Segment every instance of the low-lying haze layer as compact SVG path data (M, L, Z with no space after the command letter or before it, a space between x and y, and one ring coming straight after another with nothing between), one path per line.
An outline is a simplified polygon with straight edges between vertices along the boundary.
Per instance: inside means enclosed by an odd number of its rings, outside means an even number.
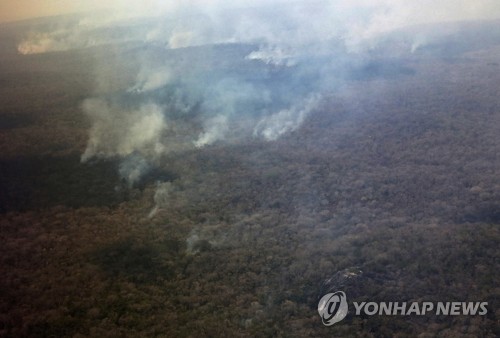
M347 77L362 77L382 68L386 74L412 74L405 66L389 60L380 65L381 59L415 53L436 41L460 32L456 21L500 18L500 5L495 1L440 1L360 0L348 2L319 0L311 2L192 1L167 5L152 1L143 6L123 1L113 2L115 9L62 19L49 24L36 26L17 47L20 54L56 52L106 45L116 49L116 59L95 58L95 96L84 101L81 107L92 123L87 148L81 157L84 162L94 158L121 156L128 164L121 167L121 175L131 184L141 177L141 168L146 168L161 155L169 152L204 147L217 142L237 142L249 137L273 141L296 130L321 101L321 96L338 88ZM430 29L425 25L441 23L442 30ZM129 165L132 160L140 161L135 165Z

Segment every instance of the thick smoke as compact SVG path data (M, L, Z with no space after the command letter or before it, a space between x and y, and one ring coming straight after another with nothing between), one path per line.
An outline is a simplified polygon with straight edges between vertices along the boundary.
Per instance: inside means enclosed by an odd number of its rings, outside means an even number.
M162 153L164 149L161 139L161 135L167 126L162 109L158 105L151 103L142 105L136 109L127 110L126 108L111 105L103 99L87 99L83 105L83 109L88 115L93 123L89 135L89 139L87 147L81 158L83 163L93 157L127 156L135 152L147 155L153 155Z
M139 73L137 77L137 82L129 91L133 92L142 93L161 88L168 84L171 79L171 74L169 68L152 68L154 69L147 68L143 68Z
M307 116L317 105L320 99L320 95L311 95L310 97L296 105L278 112L269 116L264 117L256 124L253 135L262 137L269 141L277 140L283 134L296 130L302 123Z
M76 15L63 17L58 20L36 25L32 29L22 41L18 45L18 52L21 54L37 54L51 52L58 52L126 42L142 40L152 27L151 19L139 17L134 13L121 11L120 13L102 12L96 12L86 15Z
M500 6L497 0L409 1L400 0L308 1L191 1L175 3L148 2L148 8L129 1L114 1L121 4L120 11L76 17L35 29L17 46L21 54L53 52L107 45L118 46L116 60L96 60L96 96L83 102L83 110L92 123L87 148L80 159L87 161L93 158L120 157L124 160L119 172L130 185L136 183L159 156L168 152L205 147L218 142L238 142L248 137L272 141L298 129L319 103L323 94L336 89L346 72L365 60L391 37L404 36L403 42L398 45L397 53L414 53L453 30L453 24L446 30L423 29L425 24L500 18ZM133 4L130 11L122 10Z
M323 43L333 38L340 37L345 45L354 50L372 47L388 33L407 27L436 23L496 19L500 18L500 4L495 0L425 0L419 1L397 0L358 0L346 1L334 0L288 1L281 0L261 1L194 0L179 2L150 1L144 4L127 0L112 1L117 10L104 12L94 12L87 15L65 20L33 32L19 44L19 51L25 54L67 50L104 44L128 41L143 41L160 43L172 48L180 48L218 43L262 43L263 51L252 54L267 59L271 48L275 54L284 53L287 57L291 51L300 53L313 44Z

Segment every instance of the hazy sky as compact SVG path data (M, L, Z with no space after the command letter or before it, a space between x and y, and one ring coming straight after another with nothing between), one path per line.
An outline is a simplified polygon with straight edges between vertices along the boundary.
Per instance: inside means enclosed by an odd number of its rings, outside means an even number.
M89 11L106 8L131 8L133 11L140 3L141 9L149 6L160 1L150 0L146 1L114 0L30 0L0 0L0 22L14 21L31 18L71 13ZM162 2L179 2L178 1L164 1Z
M0 0L0 22L12 21L30 18L95 10L106 8L111 8L115 10L122 10L139 15L147 13L151 14L169 10L176 7L193 5L199 7L212 8L232 6L254 6L258 4L302 2L301 1L271 0L267 1L261 0L145 0L138 1L134 0ZM500 17L500 0L494 0L380 0L332 0L327 2L341 10L346 8L359 6L364 7L383 6L389 8L393 11L399 13L406 10L410 19L420 13L432 16L434 20L439 19L489 19ZM305 0L303 4L309 2Z
M85 1L55 0L0 0L0 22L12 21L44 16L55 15L65 13L69 13L82 10L88 10L97 5L98 1L91 0Z

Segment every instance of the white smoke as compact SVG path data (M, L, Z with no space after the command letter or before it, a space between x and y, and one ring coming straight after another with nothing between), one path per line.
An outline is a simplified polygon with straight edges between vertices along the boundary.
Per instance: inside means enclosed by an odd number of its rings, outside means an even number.
M134 110L126 110L111 105L103 99L87 99L83 105L83 109L92 122L92 126L89 133L89 140L86 149L81 158L82 162L87 161L93 157L127 156L135 152L146 154L158 154L162 153L165 147L161 142L161 135L167 126L161 107L155 104L146 104Z
M17 49L19 53L24 55L33 54L37 54L44 53L50 51L59 51L64 50L69 47L63 43L58 43L54 36L58 33L32 33L31 35L20 43L18 45Z
M131 92L135 92L139 93L146 92L158 89L165 86L172 78L171 71L167 68L154 68L144 67L139 73L137 77L137 82L133 87L128 90Z
M154 20L149 19L141 16L140 12L136 13L125 11L105 11L103 12L92 12L91 14L67 17L59 21L51 21L47 28L45 25L34 26L27 34L17 47L19 53L24 55L66 51L91 47L135 41L142 41L146 33L150 30Z
M96 98L85 100L82 108L91 121L88 144L81 158L84 162L96 157L120 157L124 159L119 174L128 182L135 183L149 169L151 160L172 149L201 148L219 141L251 135L270 141L297 130L321 100L321 94L333 88L343 62L356 66L354 59L363 60L389 36L404 30L407 53L417 51L441 33L430 30L422 31L421 26L431 23L500 18L500 2L493 0L425 0L417 1L395 0L317 0L309 1L259 0L255 1L193 0L178 2L148 1L147 6L140 2L114 0L112 4L119 4L120 12L88 15L30 32L18 46L19 54L31 54L78 49L109 44L116 46L116 54L96 53ZM103 58L98 55L112 55L111 59Z
M255 108L252 106L256 103L269 103L270 99L269 94L266 90L260 89L240 79L228 78L223 78L222 80L214 81L209 88L205 89L202 98L203 102L201 108L204 113L202 114L203 122L202 124L203 130L193 142L195 147L200 148L220 140L225 140L228 134L232 133L235 126L242 118Z
M229 129L228 122L228 117L223 115L218 115L214 117L207 120L205 124L205 131L201 133L196 141L194 141L194 145L198 148L204 147L224 138Z
M440 23L447 23L476 20L491 20L500 18L500 2L493 0L480 0L476 1L462 0L425 0L417 1L395 0L357 0L350 2L348 6L356 6L368 12L364 20L352 20L346 27L345 42L349 50L356 52L374 48L385 36L395 31L410 27L414 27ZM433 32L439 35L440 32ZM418 31L413 32L418 35Z
M149 164L145 158L138 154L132 154L131 156L127 156L119 165L119 174L122 180L123 180L127 183L129 187L132 187L141 180L142 177L149 172L151 168Z
M296 64L296 61L293 59L294 55L291 51L286 51L280 47L262 46L259 50L251 52L251 53L245 57L250 60L259 60L267 64L279 66L286 66L290 67Z
M47 32L32 32L22 41L18 45L18 52L23 55L34 54L39 54L49 52L58 52L95 46L101 44L106 43L108 40L98 36L93 36L89 34L82 34L82 32L77 32L63 28L63 29Z
M150 218L154 217L160 209L164 206L168 204L171 195L174 189L173 183L169 182L157 182L155 193L153 198L155 205L148 215L149 219Z
M417 35L411 45L411 53L414 53L419 49L427 45L429 41L428 40L425 35Z
M229 1L190 1L179 3L149 2L143 5L123 0L112 3L120 10L89 15L75 23L60 27L54 31L33 33L20 43L18 49L24 54L66 50L122 41L156 41L168 44L169 48L177 48L227 42L255 43L259 42L286 50L290 48L302 52L314 45L323 44L334 38L341 38L350 50L357 51L374 47L383 36L396 30L406 27L442 22L454 22L468 20L500 19L500 3L496 0L424 0L418 1L396 0L354 0L350 1L326 0L284 2L279 0L248 2L243 0ZM153 26L141 30L138 26L124 34L98 34L104 29L126 25L131 26L136 25L139 19L155 17Z
M302 102L287 109L282 110L274 114L265 117L260 120L254 129L254 136L258 136L270 141L276 140L284 134L295 130L302 124L305 119L318 104L320 100L320 95L316 94L317 95L312 95Z

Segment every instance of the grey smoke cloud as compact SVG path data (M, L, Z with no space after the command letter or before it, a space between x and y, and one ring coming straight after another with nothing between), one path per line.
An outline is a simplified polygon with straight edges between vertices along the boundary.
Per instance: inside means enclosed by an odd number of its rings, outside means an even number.
M153 103L144 104L135 109L128 110L119 106L114 106L103 99L95 98L86 100L83 105L83 109L90 119L93 124L89 132L89 139L87 147L81 158L83 162L95 157L127 156L135 152L150 156L162 153L165 148L161 141L161 133L166 129L167 124L161 107Z
M321 96L317 94L316 95L312 95L298 104L268 116L263 117L255 126L253 134L256 136L260 136L269 141L273 141L278 139L282 135L295 130L300 126L313 109L317 106Z
M20 53L37 53L66 50L122 41L143 41L163 43L170 48L180 48L217 43L235 43L262 42L266 48L272 46L287 47L299 52L305 47L337 37L353 50L373 47L375 42L384 35L401 28L440 22L451 22L471 20L488 20L500 18L500 3L495 0L423 0L419 1L397 0L354 0L350 1L332 0L294 1L273 0L269 1L228 1L216 0L167 3L159 0L142 4L128 0L119 0L112 3L118 10L100 13L96 12L78 19L71 23L66 22L60 26L44 32L34 32L19 44ZM108 35L104 33L107 29L125 25L132 28L125 34ZM146 18L151 21L141 27L137 24Z
M19 54L38 54L50 52L58 52L99 46L116 43L123 43L133 41L140 41L152 28L150 19L138 16L133 13L128 14L123 12L116 14L107 12L94 12L90 14L85 14L63 17L55 21L51 21L50 24L42 24L34 25L17 47Z
M150 91L158 89L165 86L170 82L171 78L171 73L169 69L165 67L163 68L153 68L145 67L139 72L137 76L137 80L133 87L130 88L129 91L134 92L141 93Z
M31 33L18 46L19 53L25 54L63 51L110 44L131 44L122 48L116 60L96 60L96 97L85 100L83 110L91 122L87 147L81 160L117 156L125 159L119 173L131 184L135 183L157 158L168 152L208 146L217 142L231 142L250 137L273 141L299 128L320 102L322 94L335 89L349 67L354 67L392 35L404 32L403 52L415 52L449 32L421 29L424 24L500 18L500 2L491 0L424 0L420 1L382 0L252 1L193 0L179 3L150 2L147 8L134 1L134 11L123 10L132 1L119 1L121 10L111 15L106 14L81 16Z
M151 170L151 167L147 160L138 153L134 153L125 157L119 166L119 174L122 180L123 180L127 183L129 187L132 187L141 180L141 178Z

